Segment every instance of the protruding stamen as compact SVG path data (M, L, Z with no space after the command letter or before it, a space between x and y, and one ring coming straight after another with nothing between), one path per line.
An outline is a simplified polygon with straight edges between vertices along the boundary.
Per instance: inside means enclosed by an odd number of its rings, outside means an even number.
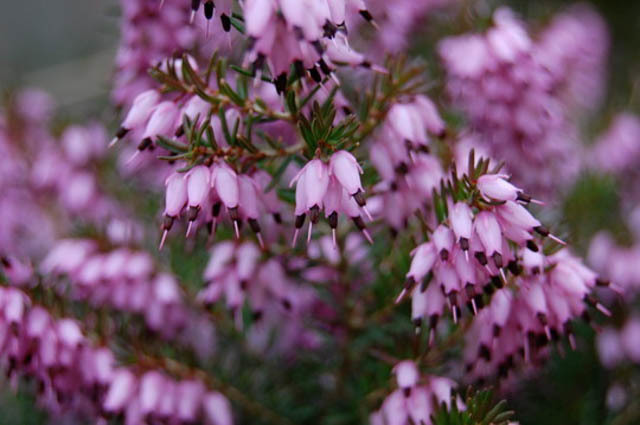
M194 221L189 220L188 225L185 237L188 238L190 235L191 231Z
M161 239L159 246L159 250L162 250L166 240L166 238L168 234L168 229L164 229L162 234Z
M299 228L297 228L294 230L294 234L292 242L292 247L295 247L296 245L297 240L299 233Z
M603 313L605 315L609 317L612 315L610 311L605 306L598 302L595 305L596 309Z
M236 239L240 239L239 230L238 220L233 220L235 233L236 237Z
M373 240L370 234L367 229L363 229L362 232L365 238L369 243L373 245Z
M566 246L567 244L566 242L560 239L554 235L553 234L549 234L548 237L556 242L561 245Z
M372 215L370 213L367 207L365 206L362 207L362 208L369 221L373 221Z

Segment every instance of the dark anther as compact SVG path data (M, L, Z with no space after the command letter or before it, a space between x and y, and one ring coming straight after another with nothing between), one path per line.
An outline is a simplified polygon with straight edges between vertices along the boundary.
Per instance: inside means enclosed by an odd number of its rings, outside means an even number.
M371 63L368 61L364 61L360 63L360 66L364 68L368 68L367 69L371 68Z
M217 202L213 204L212 209L212 216L217 218L221 210L221 206L222 206L221 202Z
M507 267L510 272L514 275L519 275L522 271L522 269L516 260L512 260L508 263Z
M334 211L329 215L328 220L330 227L333 229L337 228L338 220L338 215L336 211Z
M445 249L442 249L439 254L440 254L441 261L445 262L448 261L449 257L449 251Z
M208 20L212 19L214 11L215 6L213 1L209 0L204 3L204 14L206 19Z
M403 175L405 175L409 172L409 168L407 164L404 162L402 162L396 166L395 169L396 173Z
M322 80L322 78L319 72L315 67L312 67L308 69L312 79L317 83L320 83Z
M412 320L414 327L419 328L421 327L422 323L422 318L420 317L418 317Z
M522 192L519 192L516 199L526 204L530 203L532 197Z
M359 13L367 22L369 22L373 21L373 17L372 16L368 10L364 9L365 10L360 10Z
M322 58L318 61L318 65L319 65L322 72L326 75L330 75L332 71L331 69L323 59Z
M352 217L352 219L357 228L361 231L365 229L366 227L366 226L363 220L360 216L355 216L357 217Z
M504 283L500 277L498 276L492 276L491 278L491 282L495 287L499 289L503 288L504 284Z
M488 262L485 254L484 253L484 252L479 251L474 254L475 257L482 266L486 266Z
M432 314L429 318L429 327L434 330L437 325L439 318L440 317L436 314Z
M174 217L169 216L165 216L163 220L162 226L162 230L164 230L169 231L172 227L174 221Z
M228 210L230 218L234 221L239 221L240 219L238 207L232 207L234 208L229 208Z
M476 303L476 305L478 309L482 309L484 306L484 300L482 294L478 294L474 296L474 299Z
M283 72L274 80L275 87L278 94L281 94L285 92L287 83L287 74Z
M265 55L262 53L258 53L256 59L252 64L251 73L254 77L255 76L257 71L262 69L265 61L266 59Z
M137 148L139 151L143 151L148 148L152 146L152 139L147 137L141 141L137 147Z
M604 280L600 278L597 278L596 281L596 285L598 286L607 287L610 285L610 281L608 280Z
M296 215L295 224L295 228L299 229L302 228L303 225L306 217L306 213L305 215L304 213L297 216Z
M429 284L433 278L433 272L431 271L429 271L425 278L423 280L420 286L420 292L423 293L425 292Z
M311 223L315 224L318 222L320 215L320 210L318 206L319 205L315 205L309 209L309 218L311 222Z
M11 263L9 259L5 256L1 256L3 257L0 257L0 261L5 268L11 268Z
M276 212L277 213L273 213L272 215L274 219L274 220L277 224L281 224L282 222L282 218L280 213Z
M484 344L482 344L479 349L479 356L489 362L491 359L491 353L488 347Z
M123 127L120 127L116 133L116 137L119 139L120 139L126 135L129 131L130 130Z
M191 3L191 8L193 11L197 11L199 8L201 1L202 0L192 0Z
M495 290L494 286L489 283L490 284L486 284L483 288L483 290L487 295L491 296L494 292Z
M259 223L256 219L250 218L249 217L248 222L250 227L254 233L259 233L261 232L261 228Z
M187 217L188 221L195 221L195 220L197 217L200 210L200 208L198 207L190 206L187 212Z
M539 234L544 237L548 236L549 232L549 230L545 227L541 225L541 226L534 227L534 230Z
M336 33L338 28L331 22L328 20L326 20L322 28L323 28L324 33L324 37L330 38L330 39L334 37Z
M226 14L222 14L220 18L222 23L223 29L225 32L229 32L231 28L231 22L230 18Z
M303 62L300 60L295 60L294 63L294 68L298 77L301 78L303 78L304 77L306 73Z
M175 137L181 137L184 133L184 128L181 124L176 130L175 133Z
M360 190L358 190L353 196L355 200L360 207L364 207L366 204L366 200L362 191Z
M405 387L407 388L403 388L403 392L404 396L408 398L409 396L410 398L411 392L411 387Z
M260 321L263 316L263 312L261 311L257 311L253 313L252 317L254 322L256 322Z
M539 249L536 243L532 240L528 240L526 243L527 248L532 251L534 252L538 252Z
M459 241L460 247L463 251L467 251L469 248L469 239L462 237L461 237Z

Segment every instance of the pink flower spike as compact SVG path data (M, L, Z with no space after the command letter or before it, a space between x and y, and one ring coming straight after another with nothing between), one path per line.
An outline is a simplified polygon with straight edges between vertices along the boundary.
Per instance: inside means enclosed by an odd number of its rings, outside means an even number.
M296 228L294 231L294 233L292 243L292 247L295 247L297 242L297 240L299 233L299 228Z
M164 229L162 233L161 240L158 249L161 250L163 249L168 234L168 230L166 229Z

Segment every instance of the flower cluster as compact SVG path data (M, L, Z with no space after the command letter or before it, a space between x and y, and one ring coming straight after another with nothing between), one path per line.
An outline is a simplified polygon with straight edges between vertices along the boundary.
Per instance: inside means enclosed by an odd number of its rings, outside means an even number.
M394 371L396 377L397 389L387 396L380 410L370 416L370 425L397 425L418 424L431 425L433 414L440 404L444 404L449 408L454 402L459 410L463 410L465 406L460 396L455 396L453 392L456 385L451 379L433 375L421 376L416 364L410 360L405 360L395 364Z
M408 218L417 210L424 207L423 201L431 199L433 190L437 188L444 174L440 161L429 153L433 137L442 137L445 132L445 125L434 104L429 98L423 95L418 95L413 98L392 105L370 149L370 161L375 167L382 180L374 189L381 194L372 200L372 204L378 204L374 208L374 213L383 218L397 231L404 227ZM384 205L394 205L394 208L385 208Z
M429 326L431 343L440 317L449 309L455 323L459 320L464 304L475 318L466 339L465 358L469 372L481 378L499 371L506 374L520 356L528 363L537 353L537 349L561 335L567 333L572 341L570 320L585 316L586 302L608 315L609 311L590 294L596 285L609 285L565 249L552 255L545 255L545 237L560 245L565 244L551 234L523 205L532 202L531 198L508 181L504 175L487 173L476 177L479 169L472 165L470 176L463 175L465 191L471 192L471 202L455 197L461 193L459 181L449 185L453 197L446 196L443 200L447 205L447 218L434 229L429 241L418 246L412 253L413 257L405 286L395 302L401 301L407 294L412 293L412 318L418 327L425 319ZM481 159L479 168L485 167Z
M238 174L225 162L221 161L208 166L199 164L186 173L173 172L166 180L166 190L163 231L160 249L164 244L166 236L174 221L184 211L189 223L186 234L188 237L196 220L207 226L210 232L214 233L219 220L222 206L224 206L235 228L236 237L239 237L239 226L245 220L257 237L261 247L265 247L258 218L266 214L271 214L276 223L281 223L279 200L273 191L265 192L271 178L263 171L257 170L252 175Z
M639 342L640 332L640 319L637 317L629 317L620 329L609 327L604 328L598 335L596 344L601 361L605 367L612 368L620 364L626 360L635 363L640 363L640 346Z
M2 217L0 221L0 249L5 253L21 257L32 256L39 257L46 251L60 234L68 231L75 222L86 222L108 227L118 222L122 231L118 232L121 238L135 237L135 224L126 215L126 211L100 187L96 165L105 159L107 142L105 128L96 122L85 125L69 125L57 138L50 130L53 100L41 91L28 90L16 94L14 100L0 116L0 151L4 159L0 171L4 187L0 202ZM39 223L35 227L30 223Z
M174 54L179 54L194 46L197 38L196 29L189 25L189 4L183 0L163 0L161 9L159 2L155 0L124 0L120 2L123 14L120 45L116 57L116 69L112 99L117 105L129 106L137 95L153 86L153 81L148 74L148 69Z
M57 414L69 411L104 420L122 414L128 423L140 423L146 419L181 424L201 420L217 425L231 425L230 405L224 396L214 391L209 391L202 381L191 378L177 380L158 370L151 369L142 373L132 367L118 367L113 352L106 347L95 345L82 331L78 323L70 318L55 318L45 309L32 303L25 293L18 289L1 287L0 292L2 338L0 342L0 361L10 380L15 384L18 377L29 377L37 382L39 402L51 412Z
M484 34L469 34L445 39L439 43L439 52L448 74L447 90L454 101L469 116L471 131L478 133L480 142L488 148L491 155L505 160L516 182L540 194L556 191L559 183L569 184L576 174L580 163L581 150L577 140L577 132L570 117L573 104L593 105L602 86L608 41L606 30L598 15L587 9L579 8L557 17L537 42L530 38L523 23L517 20L509 9L498 9L493 16L493 26ZM546 173L538 172L542 166Z
M361 209L371 220L371 216L366 207L366 202L360 176L363 171L356 159L351 153L344 150L340 150L332 154L328 165L322 159L316 158L311 160L301 169L291 182L296 185L295 228L293 242L295 246L299 230L303 226L306 216L309 215L309 223L307 241L311 239L313 224L318 222L320 211L323 210L332 230L334 245L336 244L336 230L338 223L338 215L343 214L351 218L356 226L371 243L372 241L363 219Z
M139 252L126 248L120 248L107 252L100 252L95 241L83 239L70 239L57 242L42 262L39 271L53 281L49 284L69 282L68 292L71 299L85 300L97 307L106 306L119 310L143 315L149 329L166 337L172 337L185 328L191 317L184 302L180 286L174 277L167 273L156 273L152 258L145 252ZM66 288L59 284L59 288L63 293Z
M243 327L242 308L246 304L250 310L252 325L249 336L249 343L258 351L266 350L268 342L269 329L279 329L283 336L277 343L277 351L287 351L291 348L298 349L302 347L313 348L319 344L319 335L302 324L303 319L309 319L313 311L319 307L319 301L311 287L297 284L288 276L285 267L275 259L263 260L259 248L251 242L238 243L231 241L224 241L216 244L203 274L206 285L198 294L198 300L205 305L211 305L224 298L227 307L234 316L238 327ZM286 327L282 322L284 318Z

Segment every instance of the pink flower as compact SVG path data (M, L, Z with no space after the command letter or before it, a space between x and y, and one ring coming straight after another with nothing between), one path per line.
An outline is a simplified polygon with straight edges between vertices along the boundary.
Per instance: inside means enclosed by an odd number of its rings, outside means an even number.
M142 138L143 140L148 138L152 139L158 136L172 136L172 133L176 125L179 111L175 103L171 101L164 101L157 105L154 109L145 128Z
M516 187L507 181L508 176L499 174L486 174L479 177L477 183L478 188L485 199L490 200L506 201L509 200L516 200L521 190Z

